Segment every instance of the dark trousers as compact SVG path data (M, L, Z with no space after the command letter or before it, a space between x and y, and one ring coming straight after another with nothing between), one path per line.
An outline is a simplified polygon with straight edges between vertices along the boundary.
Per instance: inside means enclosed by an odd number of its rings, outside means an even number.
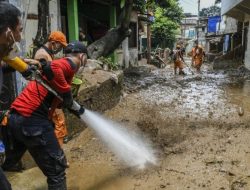
M0 166L0 189L3 190L12 190L11 186L3 172L3 171Z
M66 159L63 151L57 141L54 131L53 123L49 120L36 118L30 118L24 117L17 113L11 113L9 120L9 125L8 129L9 131L11 142L7 144L6 149L6 160L2 167L6 169L13 167L22 157L26 150L28 150L38 166L42 171L47 178L48 188L50 190L66 190L66 176L65 172L66 166Z

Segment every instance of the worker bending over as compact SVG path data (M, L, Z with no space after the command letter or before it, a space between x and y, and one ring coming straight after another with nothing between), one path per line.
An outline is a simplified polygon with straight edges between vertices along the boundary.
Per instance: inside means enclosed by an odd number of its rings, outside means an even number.
M55 58L55 54L59 53L61 50L67 46L67 43L65 35L61 32L59 31L55 31L50 34L50 35L47 42L35 53L34 59L39 60L43 59L47 61L49 64ZM52 117L52 119L55 125L55 133L60 145L62 146L64 137L66 137L68 134L66 126L65 117L63 112L62 109L56 109Z
M34 81L30 81L22 92L11 105L9 120L9 130L12 135L13 149L7 151L6 160L3 167L10 167L18 162L25 152L27 149L39 167L47 178L48 190L67 190L65 169L66 167L66 159L63 151L57 140L54 130L54 125L52 118L55 109L63 106L67 108L73 109L74 105L71 90L71 84L74 74L78 71L79 67L86 64L87 58L87 48L80 42L76 41L69 44L65 49L65 58L55 60L48 64L44 60L41 64L43 71L43 80L63 98L63 101L57 96L42 85ZM81 106L75 113L80 115L85 111Z

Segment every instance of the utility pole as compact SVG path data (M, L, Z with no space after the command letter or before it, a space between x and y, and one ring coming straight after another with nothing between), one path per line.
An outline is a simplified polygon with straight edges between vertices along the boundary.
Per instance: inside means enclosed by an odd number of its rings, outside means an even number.
M199 29L200 25L200 0L198 0L198 19L197 32L197 41L199 44L199 31L200 27Z
M185 37L186 31L186 29L187 25L186 27L187 23L186 24L187 17L183 18L185 19L184 26L184 41L186 39L186 35Z

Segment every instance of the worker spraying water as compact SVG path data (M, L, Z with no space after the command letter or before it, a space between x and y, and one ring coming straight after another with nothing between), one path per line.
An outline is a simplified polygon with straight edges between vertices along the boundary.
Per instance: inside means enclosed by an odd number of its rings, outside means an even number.
M30 151L32 156L37 163L39 167L47 178L48 186L49 190L59 189L63 190L67 189L65 172L67 160L55 136L51 116L56 108L63 106L87 123L96 132L115 154L131 166L136 166L143 168L147 162L155 164L156 160L151 149L135 136L130 134L116 124L112 123L98 115L86 110L73 99L71 89L71 82L75 73L78 71L79 67L85 65L87 60L87 48L81 43L77 41L69 44L65 49L65 58L55 60L48 64L40 59L40 70L32 70L30 81L22 92L15 100L12 104L10 109L8 130L12 131L13 149L7 146L8 152L5 163L2 167L6 169L13 167L21 158L26 150ZM25 72L25 63L15 57L5 61L13 62L13 68L17 62L21 66Z
M131 134L123 128L118 124L110 121L100 115L85 109L78 104L74 100L73 105L70 109L75 114L97 133L111 150L121 159L130 166L137 166L140 168L144 167L146 163L156 164L156 159L151 148L147 146L143 141L134 135ZM17 57L15 53L4 60L8 63L8 64L16 69L21 72L24 72L28 68L27 64ZM58 99L62 100L63 98L53 89L46 83L41 79L41 74L38 70L34 70L33 74L30 76L29 80L34 80L42 85L49 91L55 95Z
M97 114L88 110L84 110L81 106L74 101L73 106L70 108L72 112L77 113L76 115L82 120L97 133L111 150L121 159L130 166L135 166L143 169L146 163L156 164L156 159L151 148L147 146L142 140L131 134L123 128L116 123L112 122ZM63 99L58 95L56 91L54 90L41 79L39 71L35 71L30 80L35 80L42 85L48 90L58 97L61 101ZM16 67L22 65L21 69L25 69L25 65L20 58L9 59L9 64L13 64ZM14 64L19 63L21 64Z

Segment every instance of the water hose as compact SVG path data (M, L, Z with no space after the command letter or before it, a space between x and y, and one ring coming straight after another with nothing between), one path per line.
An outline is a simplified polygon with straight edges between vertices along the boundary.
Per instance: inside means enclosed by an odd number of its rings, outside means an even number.
M3 60L5 62L10 66L16 70L21 73L25 72L28 68L28 64L23 61L23 60L18 57L16 57L12 59L11 59L8 57L4 57Z
M12 59L8 57L4 57L3 60L5 62L10 66L16 70L17 71L21 73L25 72L29 68L28 64L23 61L23 60L18 57L16 57ZM42 78L41 73L37 70L33 72L30 80L34 80L36 81L44 87L49 91L52 93L62 101L63 101L62 97L54 90L47 84L46 83Z
M29 65L23 61L23 60L18 57L11 59L5 56L3 60L9 65L16 70L21 73L26 72L29 67ZM47 84L45 80L43 80L41 72L38 70L34 70L34 71L31 75L31 76L29 80L38 82L40 84L50 92L54 95L60 100L63 101L63 98L53 89ZM73 101L73 106L72 104L71 110L75 111L76 114L77 112L78 117L83 114L85 109L75 101ZM78 84L80 81L81 80L78 80Z

